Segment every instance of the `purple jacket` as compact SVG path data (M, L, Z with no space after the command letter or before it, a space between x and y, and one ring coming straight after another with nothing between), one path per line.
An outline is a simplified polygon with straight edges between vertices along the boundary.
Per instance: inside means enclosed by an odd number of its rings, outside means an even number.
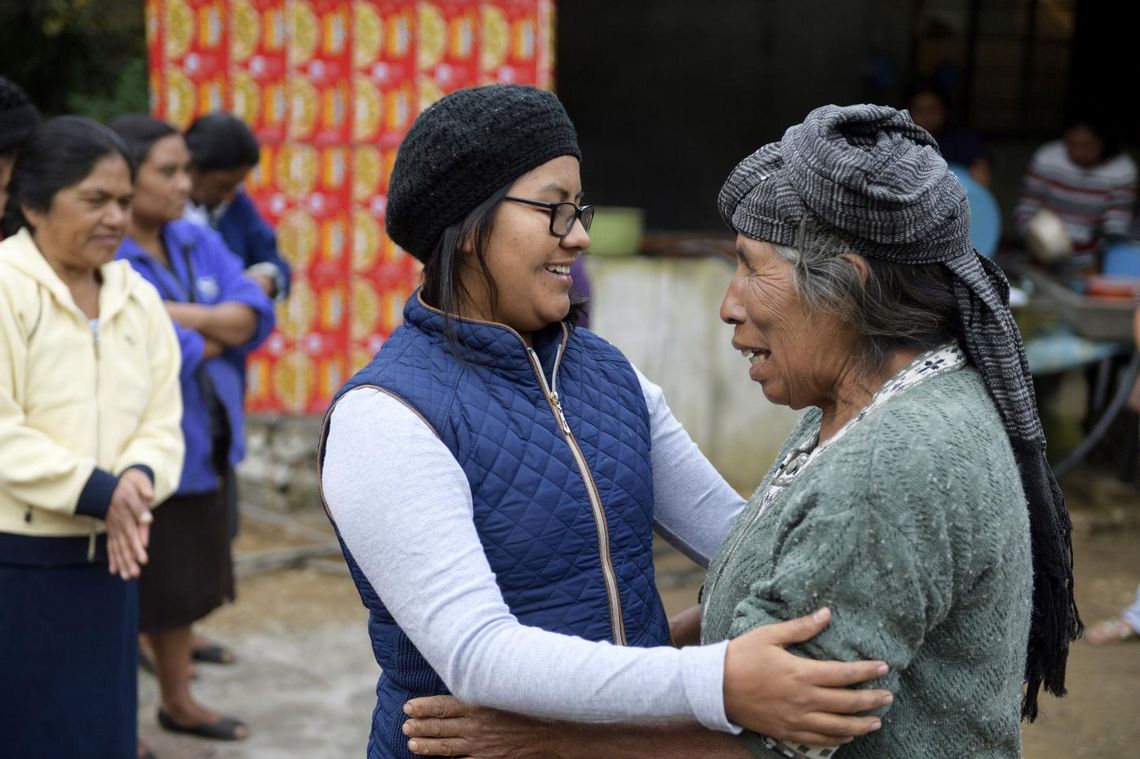
M245 452L243 413L245 356L263 342L273 329L275 317L272 303L256 283L244 275L242 261L230 251L215 231L179 219L167 224L162 233L172 265L169 269L146 253L129 236L122 243L116 257L130 262L134 269L154 286L164 300L212 305L224 302L243 303L257 312L257 328L252 338L242 346L225 350L220 357L203 361L204 339L199 332L174 324L182 355L181 384L183 407L182 429L186 444L185 460L178 495L208 492L218 488L221 467L241 462ZM228 446L228 451L214 451L215 439ZM212 419L221 424L218 429L212 429Z

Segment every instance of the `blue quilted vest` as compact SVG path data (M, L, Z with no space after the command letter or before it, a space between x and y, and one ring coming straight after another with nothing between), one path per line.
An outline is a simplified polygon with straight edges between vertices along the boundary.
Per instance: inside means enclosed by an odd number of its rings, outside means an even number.
M533 356L515 331L495 324L453 319L454 343L444 335L444 314L423 304L416 292L405 305L404 324L394 332L378 354L343 387L334 400L357 386L377 386L404 400L422 415L459 462L471 486L476 528L507 605L522 624L593 640L648 646L669 644L668 623L655 587L652 551L653 496L648 413L640 385L629 362L615 347L586 330L554 325L533 336ZM369 632L375 657L381 668L367 757L411 759L402 730L404 702L414 697L447 693L446 687L392 618L342 542L345 558L369 616Z

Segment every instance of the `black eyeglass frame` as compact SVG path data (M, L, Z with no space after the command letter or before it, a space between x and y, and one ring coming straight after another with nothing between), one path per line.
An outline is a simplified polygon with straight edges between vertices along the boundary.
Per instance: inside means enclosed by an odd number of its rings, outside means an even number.
M553 203L505 195L504 200L521 203L547 209L550 217L549 230L550 234L561 240L571 232L575 223L580 222L587 233L592 225L595 210L593 205L585 205L581 206L569 201ZM555 224L558 213L558 209L563 206L569 206L574 209L574 213L566 227L565 231L560 234L555 230Z

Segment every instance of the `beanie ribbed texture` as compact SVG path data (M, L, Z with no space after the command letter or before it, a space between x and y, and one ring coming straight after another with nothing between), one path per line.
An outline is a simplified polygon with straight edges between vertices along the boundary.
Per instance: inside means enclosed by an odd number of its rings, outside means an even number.
M0 153L6 153L15 149L41 122L41 115L26 93L20 86L3 77L0 77Z
M385 221L389 236L405 250L426 264L444 230L460 221L495 192L527 172L555 158L568 155L581 159L574 128L558 97L547 91L520 85L492 85L460 90L441 99L419 115L401 144L390 179Z

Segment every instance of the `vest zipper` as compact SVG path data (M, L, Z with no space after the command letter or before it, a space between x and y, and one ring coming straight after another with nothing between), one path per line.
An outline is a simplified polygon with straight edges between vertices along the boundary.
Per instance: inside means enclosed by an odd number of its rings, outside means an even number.
M565 334L559 347L552 374L551 386L547 384L539 359L533 349L528 347L528 355L541 387L575 460L587 491L598 538L599 557L607 593L611 622L612 641L618 645L627 645L621 602L611 556L608 529L603 506L597 486L590 472L585 458L570 428L557 393L557 376L566 339Z

